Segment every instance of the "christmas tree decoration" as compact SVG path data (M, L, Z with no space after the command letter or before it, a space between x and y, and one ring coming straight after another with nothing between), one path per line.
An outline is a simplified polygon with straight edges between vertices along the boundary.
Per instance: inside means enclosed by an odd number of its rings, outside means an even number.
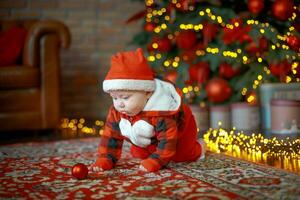
M182 12L187 12L185 11L193 10L195 3L196 0L179 0L177 1L172 1L174 5L174 7L178 10Z
M163 37L161 38L154 38L151 43L148 44L148 51L154 51L156 50L162 52L167 52L171 50L172 46L171 42L167 37Z
M83 179L85 179L87 177L88 173L88 169L86 165L82 163L79 163L75 164L72 168L71 172L73 177L74 177L80 180Z
M189 49L193 47L196 43L197 39L196 33L194 31L188 30L187 31L183 31L179 32L179 33L176 37L176 43L179 48L184 49Z
M264 6L264 0L248 0L248 8L251 13L256 15L260 13L263 10Z
M163 52L167 52L171 50L171 41L166 37L159 39L156 41L157 45L157 50Z
M209 81L205 88L207 95L208 99L212 102L215 103L219 103L223 102L229 98L230 98L231 94L232 94L232 90L230 86L227 81L221 78L214 78L210 80Z
M245 98L245 102L248 102L246 103L251 104L258 105L259 101L258 103L258 98L257 94L255 90L253 90L251 91L247 94Z
M230 64L226 63L221 63L219 67L219 76L227 79L230 79L239 74L240 70L240 68L233 68Z
M219 29L217 25L213 24L214 23L205 22L203 25L202 33L203 35L203 42L206 47L210 41L211 43L211 40L215 38L217 33Z
M274 63L270 64L270 69L271 73L279 78L281 82L285 82L287 74L291 71L291 69L292 65L286 60L283 60L278 63Z
M169 81L175 84L176 84L177 76L177 71L173 70L174 71L171 71L167 73L166 74L164 77L164 79Z
M291 49L293 49L295 51L299 51L300 45L300 37L294 36L296 35L290 35L292 36L287 36L287 40L286 38L287 43Z
M245 48L248 53L254 55L261 54L265 52L268 48L268 42L266 38L263 37L259 38L258 46L253 40L245 47L247 48Z
M188 0L154 1L146 0L145 5L146 12L140 33L133 37L133 43L147 50L149 64L158 76L164 77L171 71L170 67L177 72L176 85L182 89L199 85L199 91L189 90L185 94L187 102L197 105L202 101L208 105L215 104L226 104L248 100L249 91L256 91L262 83L274 83L278 82L291 83L300 81L299 68L299 26L299 1L285 0L250 0L244 1L232 0L228 5L228 0L206 1ZM215 101L205 89L209 81L217 77L223 78L231 92L225 100ZM199 67L199 63L207 63L207 67Z
M144 26L144 30L148 32L153 32L156 27L156 24L151 22L147 22Z
M272 6L272 13L276 19L284 21L291 17L293 13L294 7L293 1L291 0L275 0L275 1Z
M189 68L189 72L190 80L191 82L195 82L199 84L205 83L209 80L210 70L209 64L206 62L197 62L199 63L190 66Z

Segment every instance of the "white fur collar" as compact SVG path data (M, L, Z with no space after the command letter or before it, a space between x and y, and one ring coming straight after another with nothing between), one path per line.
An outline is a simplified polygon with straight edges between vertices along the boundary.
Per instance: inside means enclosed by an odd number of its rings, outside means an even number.
M149 99L143 111L174 111L178 110L181 104L181 98L179 94L177 92L174 86L170 83L157 79L155 79L155 83L156 87L155 91Z

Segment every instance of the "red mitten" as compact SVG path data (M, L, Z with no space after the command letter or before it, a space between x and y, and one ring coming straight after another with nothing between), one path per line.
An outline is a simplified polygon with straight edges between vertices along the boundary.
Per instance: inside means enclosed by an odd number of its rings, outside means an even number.
M150 158L146 158L148 159L142 160L141 165L149 172L154 172L159 170L163 167L155 160Z
M113 168L113 164L112 161L106 158L98 158L94 164L93 163L92 167L99 167L103 170L109 170Z

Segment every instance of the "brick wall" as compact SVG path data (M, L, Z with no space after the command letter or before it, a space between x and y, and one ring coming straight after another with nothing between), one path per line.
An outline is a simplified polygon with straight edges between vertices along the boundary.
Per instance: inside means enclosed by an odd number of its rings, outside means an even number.
M102 90L102 82L107 71L109 63L110 56L117 51L133 49L136 47L127 45L131 40L134 33L140 31L140 22L136 22L129 25L124 23L127 18L143 8L143 4L139 2L128 0L0 0L0 18L4 19L9 18L27 18L56 19L65 23L70 29L72 37L71 49L61 51L61 89L62 117L76 118L83 117L87 119L97 119L105 117L111 102L110 98Z

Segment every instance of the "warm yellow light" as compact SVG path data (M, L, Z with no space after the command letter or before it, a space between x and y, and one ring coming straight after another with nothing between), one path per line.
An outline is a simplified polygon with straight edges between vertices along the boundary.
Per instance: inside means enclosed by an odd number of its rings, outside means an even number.
M205 55L205 51L201 50L197 50L196 53L197 56Z
M241 92L243 94L241 95L246 95L247 91L247 88L243 88Z
M85 123L85 119L84 118L80 118L79 121L81 124Z
M258 80L262 80L263 76L262 78L262 75L258 75Z
M200 11L199 14L200 16L204 16L205 12L204 11Z
M260 29L260 33L264 34L265 32L265 30L264 29Z
M158 25L154 30L155 33L159 33L161 30L161 29Z
M255 99L256 98L252 95L251 95L247 98L247 102L250 103L254 101Z
M155 61L155 57L151 55L152 56L148 56L148 61L152 62Z
M164 66L168 67L170 64L170 62L169 61L165 61L164 64Z
M292 79L291 78L290 76L286 76L286 83L290 83Z
M217 22L220 23L224 22L223 21L221 16L218 16L217 18Z
M155 50L156 49L158 48L158 43L153 43L152 46Z
M174 62L173 61L172 66L176 68L177 67L179 66L178 62Z
M185 87L182 89L183 93L186 93L184 94L188 93L188 89L189 88Z

